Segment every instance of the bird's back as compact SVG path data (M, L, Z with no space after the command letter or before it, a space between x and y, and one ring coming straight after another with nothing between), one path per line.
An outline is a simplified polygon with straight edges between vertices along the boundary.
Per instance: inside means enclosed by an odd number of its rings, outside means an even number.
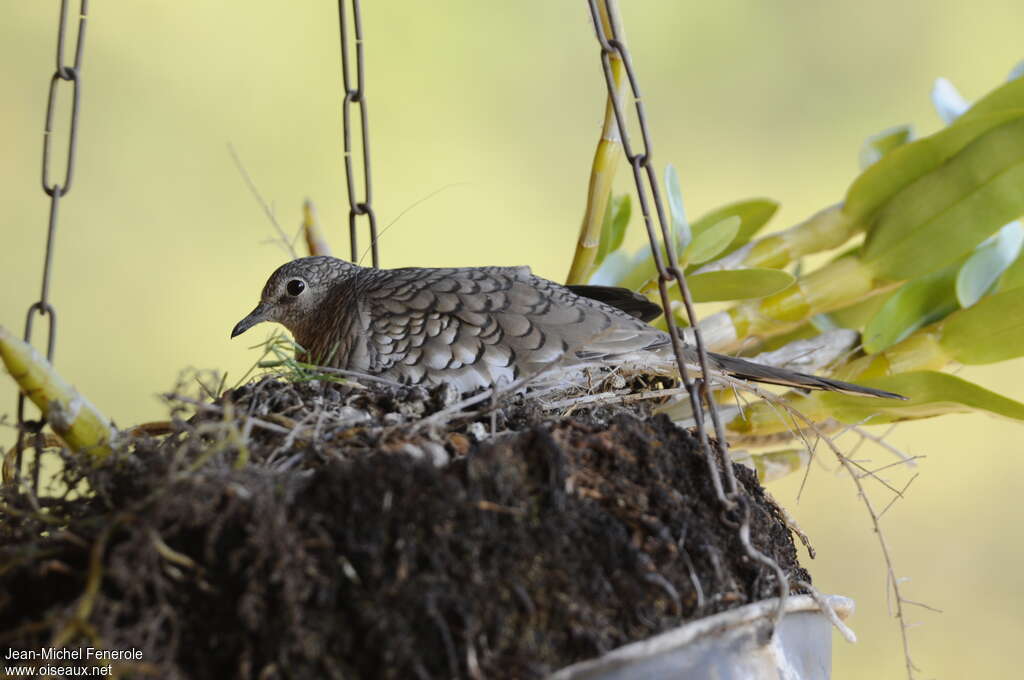
M616 308L575 294L563 286L531 274L529 267L485 267L479 268L364 270L360 310L365 319L365 351L351 367L413 383L449 382L464 390L512 381L548 370L556 372L604 360L620 360L638 353L641 357L669 344L668 335Z

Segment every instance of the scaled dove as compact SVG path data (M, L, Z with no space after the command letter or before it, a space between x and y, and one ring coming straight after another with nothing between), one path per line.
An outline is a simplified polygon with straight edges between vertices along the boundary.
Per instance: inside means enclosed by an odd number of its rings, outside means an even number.
M376 375L409 384L450 383L461 391L512 383L521 378L535 376L567 382L580 379L590 366L620 367L660 374L677 372L669 335L643 321L657 314L660 308L628 290L605 287L565 286L533 275L528 267L421 268L385 269L364 268L330 256L298 258L279 267L268 279L256 308L233 328L232 338L262 321L279 322L289 329L311 363ZM889 398L902 398L893 393L709 353L710 370L749 380L802 388L820 389ZM687 346L685 359L689 365L696 365L696 352Z

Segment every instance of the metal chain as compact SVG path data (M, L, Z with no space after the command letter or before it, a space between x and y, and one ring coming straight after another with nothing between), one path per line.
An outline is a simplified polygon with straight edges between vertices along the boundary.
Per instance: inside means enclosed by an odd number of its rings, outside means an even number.
M359 0L351 0L352 21L355 40L355 88L352 84L345 6L347 0L339 0L338 4L343 80L345 94L343 102L343 132L344 156L349 206L349 227L352 262L358 264L359 256L357 241L357 217L363 215L367 216L371 241L372 267L379 268L376 219L372 206L372 191L367 109L365 92L364 67L364 51ZM361 138L361 150L364 192L362 200L357 200L352 162L351 133L351 114L353 107L358 108L360 120Z
M55 71L50 79L44 125L42 168L41 183L50 204L40 298L28 307L23 338L27 344L31 342L35 316L45 316L48 320L47 348L46 355L48 362L53 362L56 337L56 312L49 300L50 282L59 204L71 188L75 160L81 91L81 72L88 4L88 0L80 0L78 28L73 65L67 65L64 60L67 26L68 0L62 0L58 21ZM51 146L58 86L62 81L71 83L70 127L63 182L51 182ZM17 404L17 419L18 429L15 473L19 476L26 432L40 433L42 421L27 421L24 414L25 396L19 392ZM38 451L33 475L38 482Z
M600 0L605 5L611 35L606 34L597 0L587 0L601 51L601 60L609 98L612 103L624 153L631 165L638 198L656 266L659 273L658 284L664 315L681 378L689 396L695 419L698 438L705 453L716 494L729 516L724 519L737 527L741 542L749 556L774 570L778 579L780 595L776 621L780 619L789 589L785 574L775 561L758 551L750 542L749 507L746 496L740 493L732 466L720 417L709 389L709 366L706 348L698 324L692 298L683 274L677 263L676 248L668 228L652 158L652 147L643 103L630 55L616 20L618 13L614 0ZM687 369L682 342L672 314L668 286L674 280L681 294L695 341L701 380L692 380ZM621 59L633 99L636 118L640 133L641 148L634 149L626 123L625 112L618 96L611 61L613 54ZM666 265L652 219L647 198L648 190L655 208L660 234L669 260ZM712 422L718 443L717 448L710 445L705 425L702 398ZM718 467L724 470L728 489L723 485Z

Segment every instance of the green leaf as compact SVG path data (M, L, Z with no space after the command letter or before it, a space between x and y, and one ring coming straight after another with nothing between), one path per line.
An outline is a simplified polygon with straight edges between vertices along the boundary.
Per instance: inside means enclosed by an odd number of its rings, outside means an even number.
M972 306L992 287L1002 274L1017 258L1024 243L1024 229L1019 222L1015 221L1004 226L996 235L980 245L959 270L956 282L956 293L960 306L966 308Z
M924 326L945 317L958 308L955 287L959 264L918 278L903 285L888 299L866 324L863 333L863 344L865 352L872 354L879 352L900 341Z
M642 246L629 261L629 265L626 271L615 282L606 285L615 285L637 291L656 278L658 273L654 258L648 246ZM664 247L661 251L664 257Z
M738 234L741 223L740 217L734 215L726 218L720 222L696 235L679 260L691 264L698 264L709 261L717 256L732 243Z
M666 167L665 182L671 220L671 230L678 253L685 250L690 244L692 237L691 230L685 215L684 206L678 174L674 165L670 164Z
M825 313L820 313L810 317L808 321L814 329L821 333L841 328L830 315Z
M1003 274L997 286L997 292L1001 292L1024 286L1024 255L1021 255L1009 266Z
M1008 81L1010 81L1021 78L1024 78L1024 60L1016 64L1013 68L1008 75Z
M984 297L972 307L956 312L943 323L940 345L955 360L968 365L992 363L1018 357L1024 355L1024 297L1019 290L1010 290Z
M691 225L694 234L699 234L729 217L736 216L740 218L741 224L738 234L727 251L737 248L748 242L771 218L779 208L779 204L775 201L761 198L745 200L725 205L703 216Z
M975 117L981 117L993 113L1024 109L1024 79L1017 78L1006 83L976 102L956 123L962 124Z
M711 228L700 233L683 253L677 253L680 263L704 262L719 254L736 236L736 230L739 224L739 218L734 216L723 220ZM646 292L647 288L657 279L657 268L648 248L640 248L632 267L616 285L636 291ZM663 247L662 256L667 258Z
M806 467L810 460L810 454L807 448L795 448L754 454L744 451L731 452L733 461L742 464L755 471L760 482L765 483L779 479Z
M897 193L921 177L939 168L951 157L980 136L997 127L1024 115L1024 111L1004 111L987 115L970 116L970 111L952 125L932 135L896 148L865 170L850 186L843 205L843 213L856 222L866 223L873 214Z
M773 294L791 285L796 280L785 271L763 268L746 269L713 271L686 276L686 281L695 302L705 302L757 298ZM678 291L672 291L677 295Z
M812 323L807 322L788 332L768 338L760 343L752 343L749 348L745 347L740 350L740 355L746 357L754 356L760 353L773 351L781 348L792 342L812 338L820 334L820 332Z
M827 316L836 327L858 330L864 328L869 321L896 291L871 296L856 303L828 313L821 316Z
M864 169L874 164L891 151L911 141L913 135L911 125L901 125L890 128L868 138L865 142L860 153L860 167Z
M742 352L742 356L749 356L758 352L775 350L793 341L813 337L826 330L841 328L860 330L895 291L870 296L852 305L827 313L815 315L805 323L793 330L767 339L750 350Z
M622 245L631 214L631 202L628 193L615 197L609 197L602 225L602 230L597 253L593 267L599 267L609 253L617 251Z
M632 258L620 249L608 254L601 264L589 278L588 283L592 285L621 286L622 279L629 271L632 265Z
M1003 396L955 376L935 371L920 371L859 381L864 385L894 392L909 397L907 401L869 398L831 392L821 394L821 399L833 417L845 423L856 423L866 420L871 424L879 424L896 421L923 418L952 413L983 411L1018 420L1024 420L1024 404Z
M617 251L621 248L631 216L631 198L627 193L614 198L612 206L613 218L610 239L609 252L613 252Z
M863 260L881 279L896 280L911 279L950 264L967 253L1004 225L1024 213L1024 115L990 130L973 141L939 167L903 189L882 208L864 244ZM958 122L947 130L960 127Z

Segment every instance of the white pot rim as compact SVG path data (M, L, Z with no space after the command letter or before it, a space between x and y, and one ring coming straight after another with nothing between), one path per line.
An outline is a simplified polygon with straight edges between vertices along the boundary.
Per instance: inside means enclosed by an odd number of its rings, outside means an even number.
M625 645L596 658L577 663L562 669L551 675L548 680L571 680L588 677L592 673L611 666L620 666L636 661L649 658L690 645L703 638L721 635L728 631L769 620L777 614L778 598L771 598L702 618L649 638ZM809 595L794 595L787 598L784 607L784 616L802 613L812 614L821 613L821 606ZM845 620L854 612L855 604L852 599L838 595L821 596L841 620Z

